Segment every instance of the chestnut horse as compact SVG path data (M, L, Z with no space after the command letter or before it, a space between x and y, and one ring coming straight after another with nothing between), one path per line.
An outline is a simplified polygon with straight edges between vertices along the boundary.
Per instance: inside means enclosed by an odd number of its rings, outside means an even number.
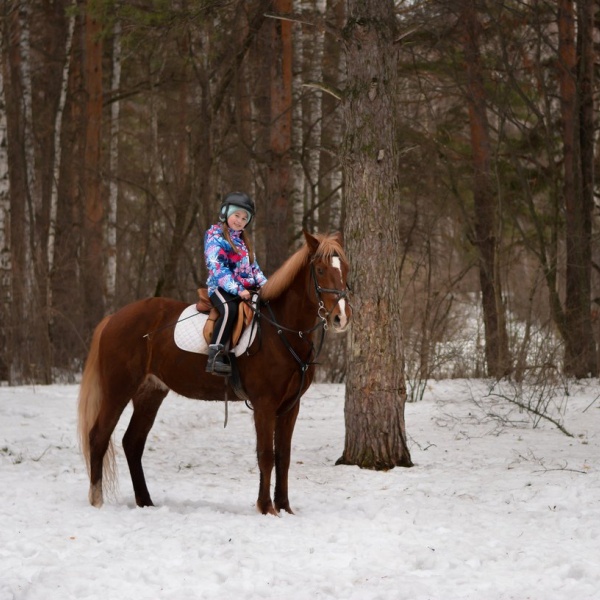
M315 369L315 359L326 330L344 331L351 317L351 308L347 300L347 277L349 268L340 235L316 236L304 232L306 243L276 271L261 290L256 316L259 332L248 351L237 358L239 376L254 414L260 475L257 509L264 514L276 514L281 510L292 513L288 497L288 477L292 436L299 409L299 399L311 384ZM228 379L205 373L207 355L180 350L174 342L174 324L188 304L176 300L156 297L130 304L104 319L96 328L82 378L79 399L79 435L90 478L89 502L99 508L103 503L103 482L108 487L114 484L114 457L111 436L125 407L131 400L133 412L122 441L131 476L137 506L153 506L141 462L147 437L163 400L170 390L189 398L209 400L223 400L234 395ZM271 498L271 476L275 465L274 499Z

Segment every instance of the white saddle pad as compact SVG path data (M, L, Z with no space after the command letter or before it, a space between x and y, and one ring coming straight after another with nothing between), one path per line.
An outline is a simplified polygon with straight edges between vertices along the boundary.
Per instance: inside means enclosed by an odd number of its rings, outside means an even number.
M208 316L207 314L198 312L195 305L190 305L182 312L174 329L174 341L179 348L186 351L203 354L208 354L208 345L205 340L203 334L203 330ZM245 352L252 343L256 334L256 327L251 326L246 328L242 334L238 343L233 350L236 357L239 356Z

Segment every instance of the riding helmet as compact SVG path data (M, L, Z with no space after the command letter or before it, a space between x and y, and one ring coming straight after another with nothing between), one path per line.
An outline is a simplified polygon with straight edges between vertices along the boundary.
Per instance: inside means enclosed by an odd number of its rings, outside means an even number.
M249 195L243 192L230 192L223 198L219 213L219 221L226 222L229 207L234 206L239 207L245 210L249 213L249 218L248 222L249 224L255 214L255 203Z

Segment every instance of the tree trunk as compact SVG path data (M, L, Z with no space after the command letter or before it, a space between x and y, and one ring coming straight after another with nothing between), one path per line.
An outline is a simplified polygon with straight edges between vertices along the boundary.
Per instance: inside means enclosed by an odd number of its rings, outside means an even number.
M311 231L318 231L323 229L323 221L319 218L320 212L320 199L319 195L321 171L322 127L323 118L322 101L323 91L318 87L314 87L308 90L305 116L309 125L306 141L306 173L308 181L307 190L309 195L308 200L309 211L308 218ZM323 77L323 63L324 31L319 27L314 27L311 32L310 47L310 54L305 52L309 57L308 79L310 83L321 84ZM313 2L316 19L324 19L326 0L317 0Z
M292 34L290 21L269 18L267 25L271 29L270 116L270 154L268 168L267 195L269 201L266 223L267 231L277 233L267 236L267 254L264 266L267 274L273 273L287 257L289 252L289 222L290 208L289 203L291 162L290 157L291 146L292 92ZM279 14L289 14L292 10L292 0L273 0L273 11Z
M83 63L82 47L84 16L80 14L73 17L73 42L70 48L67 87L61 132L60 157L58 188L53 266L51 277L53 308L52 338L57 341L54 350L55 365L66 370L72 368L74 357L85 356L86 343L81 334L84 330L83 319L83 302L80 266L79 262L82 239L82 195L84 164L83 158L84 140L84 103L82 67Z
M10 248L10 305L11 311L9 323L5 330L7 344L4 349L3 354L9 383L14 384L24 383L28 375L26 367L28 354L26 345L27 335L24 327L19 325L25 322L27 306L26 302L31 289L31 275L27 247L29 223L26 212L28 188L27 181L27 162L23 149L25 145L25 115L22 108L22 100L24 93L21 75L21 25L18 12L18 2L5 2L3 6L2 31L3 38L2 51L2 63L4 87L4 98L7 122L7 146L8 174L10 190L10 228L9 232Z
M577 376L597 376L599 372L596 343L594 339L591 318L591 276L592 254L592 216L594 209L594 188L595 184L594 161L594 140L597 130L594 115L594 66L595 62L594 35L595 12L597 4L594 0L579 0L577 4L578 16L577 38L578 42L578 69L577 78L580 97L579 108L579 135L581 174L580 207L580 227L575 234L575 244L580 252L583 272L575 276L580 285L580 299L576 302L581 308L581 313L577 320L583 333L581 352L581 364L572 373Z
M498 254L496 201L493 193L491 165L492 161L489 128L486 105L486 97L479 50L479 23L472 2L468 0L462 4L461 19L464 29L463 39L467 80L467 99L474 173L473 184L473 196L475 212L474 242L479 254L479 272L485 333L485 351L488 374L498 379L508 375L511 371L505 313L502 296Z
M52 355L49 334L49 321L51 310L49 303L49 258L48 247L57 113L59 105L64 57L65 21L62 3L32 3L24 5L10 2L4 4L5 12L3 20L5 24L3 50L4 80L11 83L5 87L5 95L8 125L7 136L11 206L11 227L10 244L12 276L11 297L13 314L11 320L12 332L9 339L10 355L13 367L10 379L15 383L27 381L50 383Z
M305 90L303 86L305 79L303 68L305 60L305 45L304 41L305 33L303 27L293 27L293 83L292 142L293 142L290 190L291 217L293 225L292 234L297 248L304 240L302 233L306 216L306 180L303 161L304 149L304 114L303 99ZM300 13L308 0L295 0L294 5L294 13Z
M323 150L321 154L320 167L321 172L319 190L319 200L322 207L319 212L320 221L319 230L340 230L342 226L342 189L343 185L342 172L337 151L339 147L343 133L343 126L339 108L339 99L332 94L324 94L321 109L326 125L327 135L322 136ZM343 46L335 36L327 35L324 40L324 55L326 63L323 76L324 82L336 89L342 88L341 79L346 69L345 61L346 57ZM341 31L346 20L346 6L344 2L333 2L330 10L332 14L326 16L332 19L333 24Z
M82 267L83 290L85 309L86 334L90 334L94 327L104 315L104 265L103 261L104 241L103 229L104 223L104 211L100 173L101 165L101 147L103 91L102 84L102 31L96 4L93 0L86 0L84 77L86 96L86 111L84 183L84 214L83 229L84 255Z
M48 256L49 274L53 272L54 268L56 229L59 198L58 184L60 179L61 167L61 157L62 129L68 88L71 51L75 22L75 18L72 14L68 19L66 42L64 52L63 65L60 82L60 97L54 120L54 157L51 187L51 197L49 211ZM49 280L48 289L49 300L47 304L53 308L52 289L51 283Z
M372 469L389 469L395 466L413 466L406 440L404 410L406 399L403 341L400 328L401 290L398 274L400 267L400 222L402 215L398 175L398 153L395 123L397 88L394 5L392 0L349 0L348 22L344 31L347 47L347 86L343 108L345 131L342 158L346 181L346 207L345 240L353 272L352 283L354 290L354 320L350 335L348 378L346 384L345 415L346 432L344 452L337 464L350 464Z
M593 67L589 65L589 44L592 44L593 20L589 22L593 8L585 6L586 2L581 2L580 23L580 39L591 36L585 44L587 57L579 56L583 64L577 74L578 59L575 44L575 18L573 0L559 0L558 22L559 38L559 73L564 159L564 194L566 221L566 249L567 255L565 311L567 337L565 341L565 372L570 376L581 377L595 376L598 372L590 309L591 295L591 232L592 190L590 186L591 167L589 155L589 140L587 132L582 137L581 128L589 122L590 114L591 89L587 91L585 97L578 97L591 83L591 74ZM579 44L582 51L585 45ZM593 128L589 134L593 135Z
M115 306L117 271L117 216L119 188L118 183L119 132L120 99L112 99L111 105L109 155L109 167L110 173L109 196L107 220L107 256L106 279L106 302L107 312L115 311ZM113 44L111 90L114 95L119 93L121 74L121 25L118 19L113 27Z
M191 129L190 122L191 96L188 70L184 64L179 77L178 107L176 113L177 120L174 126L177 133L173 141L170 160L173 166L174 181L168 185L172 188L169 194L173 199L171 210L173 224L169 242L165 255L163 271L156 289L155 295L171 297L176 296L178 291L178 266L185 243L191 229L188 223L194 221L197 213L198 199L191 197ZM183 55L189 55L188 41L184 38L181 42Z
M7 351L9 347L9 332L11 309L11 287L10 283L11 269L11 257L9 248L10 238L10 188L8 178L7 131L6 113L4 109L0 113L0 382L8 380L9 375ZM0 31L0 65L4 64L3 56L4 52L4 38L3 31ZM4 71L0 67L0 98L4 99Z
M60 152L60 126L64 101L65 78L67 74L65 69L69 29L65 6L68 2L64 1L49 3L45 2L33 3L30 21L31 55L32 70L31 77L33 151L34 159L33 167L34 173L31 197L33 230L31 254L33 258L36 283L32 300L35 307L31 318L35 332L34 336L36 348L37 380L51 384L52 378L53 353L50 337L50 329L53 313L50 278L54 247L53 220L58 200L55 184Z

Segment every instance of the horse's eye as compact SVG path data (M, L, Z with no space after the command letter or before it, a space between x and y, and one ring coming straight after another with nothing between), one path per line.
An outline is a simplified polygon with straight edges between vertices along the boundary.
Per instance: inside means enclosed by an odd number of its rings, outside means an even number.
M321 276L324 274L324 269L321 267L317 267L317 273L320 277Z

